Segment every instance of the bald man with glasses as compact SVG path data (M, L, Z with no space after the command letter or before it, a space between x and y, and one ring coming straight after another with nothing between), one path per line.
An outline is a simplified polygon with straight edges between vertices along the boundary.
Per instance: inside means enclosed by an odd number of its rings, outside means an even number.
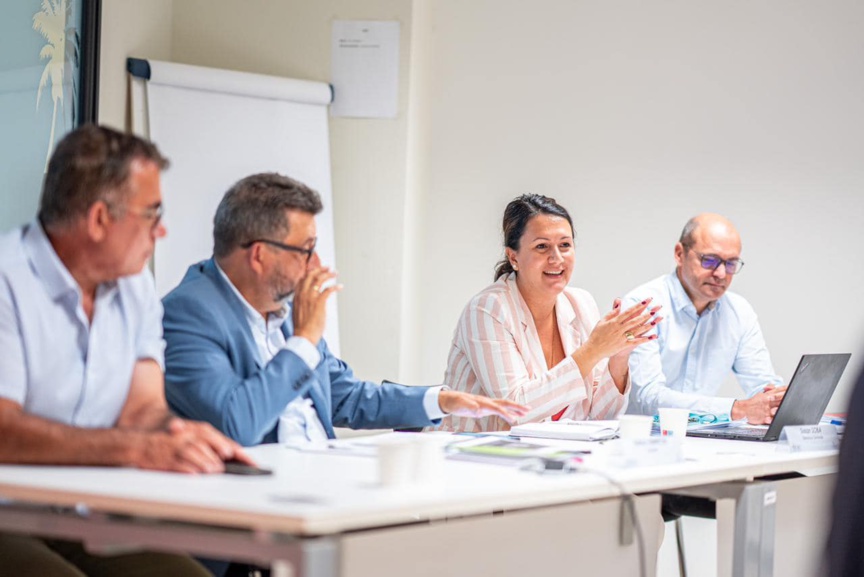
M688 220L674 249L675 271L636 288L625 297L625 306L651 297L653 305L662 305L665 320L657 329L658 339L636 349L630 359L632 386L628 412L654 415L659 407L678 407L717 415L726 413L734 420L745 419L752 424L767 424L771 422L786 390L773 368L757 317L751 305L741 296L727 291L733 279L743 268L740 236L730 220L716 214L701 214ZM734 373L745 394L744 398L738 399L715 396L730 372Z

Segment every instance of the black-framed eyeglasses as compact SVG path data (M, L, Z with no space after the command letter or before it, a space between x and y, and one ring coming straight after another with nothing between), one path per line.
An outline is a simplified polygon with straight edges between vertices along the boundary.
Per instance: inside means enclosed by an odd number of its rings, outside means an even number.
M700 261L702 268L715 271L723 264L725 267L725 272L730 275L733 275L741 271L745 262L737 258L727 259L722 259L719 255L695 253L700 259Z
M245 242L240 248L246 249L257 243L264 243L286 251L301 253L306 255L306 262L307 265L315 251L317 240L313 244L311 248L306 248L285 244L274 240L266 239L258 239Z

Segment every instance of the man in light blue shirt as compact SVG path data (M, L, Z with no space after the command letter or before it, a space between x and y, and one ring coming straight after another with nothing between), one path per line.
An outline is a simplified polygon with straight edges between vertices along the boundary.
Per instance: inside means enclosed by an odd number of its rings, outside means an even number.
M688 221L675 248L676 270L671 274L658 278L631 291L625 298L625 305L651 298L653 305L661 305L665 320L657 328L658 339L636 348L630 358L632 386L628 412L654 415L659 407L679 407L701 412L730 415L733 420L745 419L752 424L770 424L785 391L781 379L776 375L754 310L742 296L727 291L734 277L742 268L740 236L730 221L717 214L701 214ZM746 394L742 399L718 397L717 392L731 370Z
M161 223L160 172L168 164L153 145L138 138L89 124L69 134L58 144L47 169L37 219L0 237L0 442L0 463L120 466L183 472L221 472L223 459L235 458L249 462L241 448L206 424L181 420L170 414L163 394L161 309L149 271L145 269L157 239L167 234ZM205 569L187 557L146 553L105 557L87 553L79 543L0 534L1 571L17 574L76 576L83 574L206 575Z
M222 198L214 220L214 258L192 265L179 286L163 298L166 351L166 394L171 407L181 415L206 421L245 446L268 442L302 445L326 443L337 426L356 428L395 428L431 426L446 413L477 417L495 414L509 421L524 414L525 408L511 401L481 397L438 387L411 387L389 383L379 384L357 378L349 366L331 353L323 337L327 299L342 287L331 283L337 273L321 265L316 249L316 216L323 208L317 192L288 177L271 173L252 175L236 183Z

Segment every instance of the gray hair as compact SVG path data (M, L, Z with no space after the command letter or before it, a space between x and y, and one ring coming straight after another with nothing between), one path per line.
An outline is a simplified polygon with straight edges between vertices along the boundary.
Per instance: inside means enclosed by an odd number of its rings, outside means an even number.
M685 249L690 249L695 243L694 234L699 225L698 217L692 217L687 222L684 227L680 236L679 241Z
M289 177L274 173L261 173L246 177L233 185L227 192L220 203L214 218L214 256L223 257L247 243L255 240L266 239L277 240L290 233L286 211L293 210L315 215L321 212L323 208L319 195L316 191Z
M44 178L38 217L43 226L48 227L64 225L87 213L91 206L98 201L106 202L114 215L118 214L119 208L129 195L130 166L134 160L146 160L154 163L163 171L170 163L159 151L155 145L136 136L88 123L69 133L58 144L51 158Z

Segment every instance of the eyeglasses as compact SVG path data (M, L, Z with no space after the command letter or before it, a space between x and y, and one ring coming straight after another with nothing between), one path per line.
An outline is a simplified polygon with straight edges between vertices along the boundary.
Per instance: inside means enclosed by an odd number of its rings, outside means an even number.
M128 206L124 209L130 213L146 220L152 220L152 228L155 228L159 225L164 214L164 206L160 204L154 207L149 207L141 209L134 209Z
M730 415L727 413L714 414L710 413L690 412L688 416L688 425L694 425L719 424L730 422ZM654 425L659 426L659 415L653 415L653 421Z
M744 262L737 258L727 259L723 259L717 255L696 253L700 260L702 268L715 271L722 265L725 265L725 272L730 275L733 275L739 272L744 267Z
M314 242L311 248L305 248L286 244L276 241L268 239L258 239L245 242L240 248L246 249L257 243L264 243L286 251L301 253L306 255L306 263L308 264L315 251L317 240Z
M725 416L718 417L717 415L709 413L698 413L690 412L688 419L688 423L699 424L709 424L726 421Z
M117 215L113 218L118 218L128 213L145 220L152 221L151 228L155 230L159 225L164 214L164 206L160 203L159 205L141 208L120 205L117 209ZM108 204L109 210L113 208L112 205Z

